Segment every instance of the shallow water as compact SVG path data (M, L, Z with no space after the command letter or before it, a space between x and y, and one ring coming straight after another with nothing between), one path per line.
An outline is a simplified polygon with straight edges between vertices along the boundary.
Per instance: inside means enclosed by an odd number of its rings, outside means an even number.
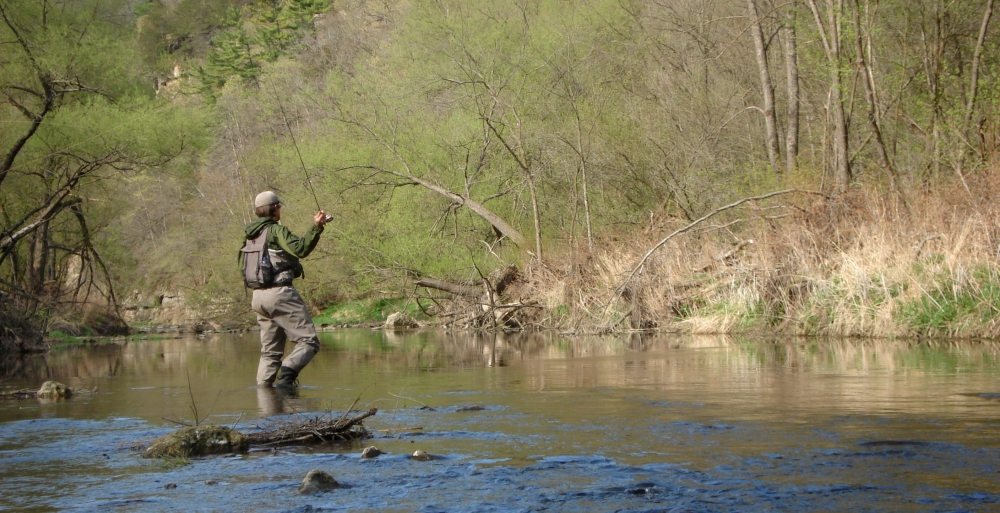
M0 383L0 389L36 388L44 379L56 379L76 388L98 388L98 394L59 401L0 401L0 510L91 511L543 511L1000 511L1000 348L997 344L778 340L736 340L724 337L563 338L550 334L480 337L429 332L401 335L361 330L322 333L323 350L302 374L298 398L286 398L253 386L259 347L254 334L142 341L62 351L19 363ZM357 398L359 409L379 407L379 413L365 422L376 438L362 442L255 452L242 456L199 459L181 467L142 459L126 448L176 429L168 419L191 421L196 417L248 431L271 416L346 410ZM345 487L318 496L298 496L297 485L313 467L329 472ZM387 454L374 460L360 460L361 448L374 444ZM406 456L417 448L439 457L431 462L412 461ZM375 430L423 427L396 435Z

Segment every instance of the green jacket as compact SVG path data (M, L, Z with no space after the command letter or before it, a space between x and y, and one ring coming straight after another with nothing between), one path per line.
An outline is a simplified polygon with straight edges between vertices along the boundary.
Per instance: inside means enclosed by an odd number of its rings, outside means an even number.
M293 279L303 275L302 267L298 260L310 254L317 244L324 227L311 226L303 237L296 236L286 227L269 218L259 217L245 228L245 240L257 237L265 228L269 227L266 241L269 255L272 264L278 272L274 279L275 285L290 285ZM243 261L245 254L241 251L238 258L239 267L243 269Z
M325 228L312 225L303 237L296 236L286 227L267 217L258 217L245 228L245 238L255 238L266 226L273 225L268 234L267 241L268 249L280 249L297 258L305 258L316 246Z

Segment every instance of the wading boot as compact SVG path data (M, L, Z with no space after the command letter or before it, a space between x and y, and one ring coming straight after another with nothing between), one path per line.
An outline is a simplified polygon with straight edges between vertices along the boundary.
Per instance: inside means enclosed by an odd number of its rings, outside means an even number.
M288 367L282 366L279 370L276 381L274 384L274 388L295 389L298 385L297 378L298 372Z

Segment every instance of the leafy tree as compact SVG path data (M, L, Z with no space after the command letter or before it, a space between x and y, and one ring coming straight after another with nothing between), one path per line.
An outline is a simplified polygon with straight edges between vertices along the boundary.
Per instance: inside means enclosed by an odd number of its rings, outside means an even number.
M127 15L129 3L101 0L85 2L0 4L0 39L11 42L3 56L0 90L7 101L0 107L0 123L14 128L0 133L0 274L0 292L6 308L26 313L42 308L51 313L61 302L87 303L96 297L116 306L115 274L101 258L103 215L115 213L102 205L115 200L128 177L164 165L201 137L194 117L179 116L173 107L155 102L152 89L141 80L138 56L130 42L135 30Z

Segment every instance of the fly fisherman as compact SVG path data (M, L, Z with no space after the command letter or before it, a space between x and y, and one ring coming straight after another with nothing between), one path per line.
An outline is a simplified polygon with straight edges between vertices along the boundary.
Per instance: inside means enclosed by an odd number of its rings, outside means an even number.
M280 224L282 203L274 192L266 191L257 195L254 202L256 219L245 228L246 238L240 259L246 285L253 289L252 306L260 326L261 354L256 380L259 387L295 388L298 375L320 348L316 330L307 307L298 292L292 285L293 279L303 276L303 268L298 259L308 256L317 244L327 219L322 209L314 216L314 223L303 237L296 236L286 227ZM282 361L286 340L295 341L295 346L291 353Z

